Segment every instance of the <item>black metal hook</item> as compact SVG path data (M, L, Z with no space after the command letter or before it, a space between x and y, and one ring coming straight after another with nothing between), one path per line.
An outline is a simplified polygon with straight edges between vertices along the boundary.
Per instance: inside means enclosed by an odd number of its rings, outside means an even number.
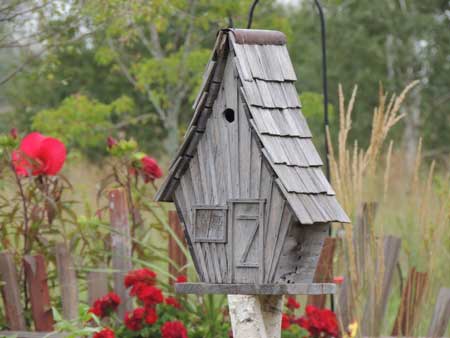
M249 14L248 16L248 20L247 29L249 29L251 28L253 19L254 11L259 1L260 0L254 0L250 8Z

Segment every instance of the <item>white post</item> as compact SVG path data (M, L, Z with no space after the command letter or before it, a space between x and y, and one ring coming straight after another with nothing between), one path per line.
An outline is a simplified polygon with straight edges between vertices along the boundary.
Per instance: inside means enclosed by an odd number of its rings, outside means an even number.
M230 316L234 338L280 338L281 334L281 311L283 296L263 296L241 295L229 295L228 298Z

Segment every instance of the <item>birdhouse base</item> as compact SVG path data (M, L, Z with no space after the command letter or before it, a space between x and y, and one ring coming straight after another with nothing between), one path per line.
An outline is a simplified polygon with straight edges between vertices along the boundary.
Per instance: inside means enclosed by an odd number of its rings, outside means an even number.
M336 291L336 284L330 283L310 283L288 284L220 284L198 283L175 283L175 292L183 294L229 294L252 295L313 295L334 294Z

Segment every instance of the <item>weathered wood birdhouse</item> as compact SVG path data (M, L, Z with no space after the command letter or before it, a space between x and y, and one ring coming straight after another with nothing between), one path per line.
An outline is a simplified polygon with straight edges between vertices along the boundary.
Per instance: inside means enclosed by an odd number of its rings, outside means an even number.
M200 92L194 104L194 114L183 142L170 167L168 176L155 197L159 201L175 202L178 214L185 228L188 243L201 283L177 284L177 292L190 293L266 294L321 294L334 292L335 284L313 284L313 278L329 222L349 222L349 218L336 200L335 193L321 170L322 161L311 140L312 136L301 110L301 106L294 83L297 79L286 46L286 37L278 31L226 29L219 32L212 56L206 68Z

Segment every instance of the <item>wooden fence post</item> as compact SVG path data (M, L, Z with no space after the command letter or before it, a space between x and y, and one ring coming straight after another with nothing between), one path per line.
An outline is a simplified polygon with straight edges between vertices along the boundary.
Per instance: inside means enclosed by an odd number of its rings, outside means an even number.
M108 293L108 277L107 273L98 271L92 271L87 274L88 290L88 304L93 306L94 301Z
M26 328L22 305L20 300L19 281L17 276L16 265L14 262L13 256L8 251L0 252L0 282L4 283L0 288L5 310L5 314L9 329L12 330L25 330Z
M450 321L450 288L441 288L438 295L435 306L427 337L443 337L446 331Z
M428 281L428 273L424 272L417 272L414 267L409 274L406 285L403 291L401 300L396 319L394 325L392 333L393 336L412 336L424 297Z
M386 236L383 240L383 257L377 257L376 262L376 270L375 275L381 279L381 286L379 294L375 290L377 287L377 282L373 283L372 290L368 297L365 307L362 321L361 322L361 335L373 337L380 335L382 326L378 323L382 323L385 313L389 294L390 294L393 277L400 252L401 242L400 238L392 236Z
M370 226L373 222L376 215L378 204L377 202L364 202L360 207L353 229L353 247L355 258L356 271L351 272L357 274L356 278L363 276L366 266L367 255L366 255L368 243L370 243ZM349 270L344 277L344 281L339 290L338 299L338 314L344 328L347 328L350 323L354 320L354 299L352 283Z
M132 269L131 254L131 239L129 222L128 218L129 214L126 193L124 189L114 189L109 192L109 205L110 219L112 231L111 236L112 262L112 266L115 271L113 274L114 286L114 290L120 297L122 302L118 310L119 317L123 317L126 311L132 310L131 309L132 302L124 285L124 277Z
M39 332L48 332L53 331L53 318L47 281L47 274L44 256L40 255L30 256L29 255L24 257L24 264L26 277L30 298L32 315L35 326L35 330Z
M325 239L319 259L319 261L315 272L314 279L314 283L328 283L332 282L333 278L333 261L336 244L336 239L329 237ZM326 295L309 295L307 299L307 304L315 306L319 308L324 308L326 304Z
M58 279L59 281L61 293L63 314L64 318L70 320L78 318L78 293L76 273L72 258L68 249L64 243L58 243L55 248L56 259Z
M169 272L171 276L178 276L181 274L186 274L186 269L187 259L185 255L179 246L176 240L170 234L168 242L168 246L169 258L176 264L169 263ZM169 211L168 216L169 224L171 228L180 241L184 244L185 242L185 236L176 211ZM174 281L169 276L169 283L173 284Z

